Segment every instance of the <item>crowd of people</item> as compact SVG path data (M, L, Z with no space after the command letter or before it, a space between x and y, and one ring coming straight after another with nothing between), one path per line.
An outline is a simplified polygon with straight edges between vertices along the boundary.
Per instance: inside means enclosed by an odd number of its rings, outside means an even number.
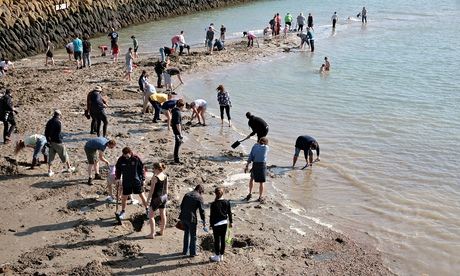
M109 168L107 179L107 201L116 202L121 198L121 210L116 216L121 220L126 218L127 197L138 195L146 212L150 227L150 232L146 238L164 235L166 224L166 209L168 198L168 177L165 163L153 163L153 176L150 180L150 190L147 197L144 193L144 185L146 181L144 161L130 148L125 146L114 165L104 155L105 150L115 148L117 141L108 138L108 120L105 110L108 106L108 101L103 95L102 87L97 86L88 93L85 116L91 120L89 133L98 136L87 140L83 149L87 158L88 185L93 185L93 180L102 180L99 162L105 163ZM189 102L176 96L172 82L172 76L176 76L183 85L179 69L170 65L169 57L179 50L178 55L190 54L191 47L185 42L184 30L171 38L171 47L160 47L160 57L153 68L157 76L156 87L149 82L149 74L145 69L140 76L138 82L142 97L142 113L148 113L150 103L153 110L153 123L160 122L162 114L167 118L167 129L172 131L174 138L173 160L171 164L181 165L180 148L184 141L182 114L185 110L191 110L190 125L196 116L198 121L197 125L206 126L207 100L199 98ZM26 148L33 148L31 169L40 165L39 154L44 155L44 163L48 164L48 176L52 177L54 173L52 166L56 153L66 166L66 172L74 172L63 137L63 119L61 111L56 109L44 129L44 135L38 134L28 135L15 144L15 154ZM254 182L259 183L259 202L265 202L264 185L266 181L269 146L268 134L269 126L263 119L247 112L248 125L252 131L244 140L256 135L258 140L252 147L244 168L244 173L250 173L249 190L245 200L249 201L252 197ZM196 233L199 222L196 212L198 210L205 231L207 232L203 198L204 187L198 184L194 190L184 195L181 203L179 219L184 232L183 254L193 256L197 255L196 244ZM214 190L215 199L210 205L210 225L213 230L215 253L210 259L217 262L223 261L225 249L225 241L227 229L232 227L232 214L230 202L223 198L224 189L219 187ZM310 12L307 19L301 12L296 19L288 12L284 18L285 32L296 31L301 40L300 49L307 45L314 52L313 16ZM12 90L7 88L0 100L0 116L4 125L3 140L5 144L9 144L16 125ZM320 151L318 142L312 136L302 135L296 139L292 167L296 165L299 154L303 150L306 163L305 168L320 160ZM74 40L65 47L70 59L75 59L77 69L91 66L91 43L86 35L82 41L77 34ZM215 38L216 29L212 23L206 28L205 45L210 55L215 50L223 50L227 28L221 25L219 38ZM216 89L222 127L225 112L229 128L232 126L230 111L232 104L229 93L221 83ZM126 71L124 77L130 82L134 69L134 60L138 58L139 43L134 34L131 38L133 46L128 48L125 58ZM281 16L277 12L264 30L264 35L280 36L281 28ZM119 53L118 34L113 28L108 35L113 62L117 63ZM47 44L45 66L54 65L54 44L48 40ZM5 75L9 67L14 67L10 61L5 59L0 62L0 72ZM242 34L248 38L248 47L253 47L254 40L258 43L256 35L246 31ZM331 66L328 58L325 56L320 72L329 71ZM364 6L360 14L363 24L367 21L367 11ZM160 216L160 229L157 233L154 218L158 212ZM336 27L338 16L336 11L332 17L332 28ZM116 195L113 194L113 184L116 184ZM157 88L165 88L165 92L158 92ZM103 55L107 49L100 47ZM313 151L317 152L313 161ZM292 27L295 20L296 26Z

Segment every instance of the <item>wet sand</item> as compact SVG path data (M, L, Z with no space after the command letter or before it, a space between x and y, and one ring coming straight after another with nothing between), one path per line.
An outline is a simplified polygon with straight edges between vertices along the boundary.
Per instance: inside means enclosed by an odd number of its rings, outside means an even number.
M63 130L71 161L78 170L74 173L58 173L51 178L47 177L45 164L33 170L27 170L33 152L29 149L14 157L12 145L1 145L0 172L0 194L4 200L0 212L2 220L0 227L0 270L8 275L112 275L133 275L159 273L171 275L241 275L242 271L249 275L387 275L392 274L382 263L381 257L377 250L366 244L356 242L343 235L319 225L314 225L303 232L290 229L289 219L282 214L290 211L270 188L266 203L241 201L247 193L247 184L226 186L225 198L232 200L234 217L234 242L226 251L225 260L219 264L208 262L212 252L212 235L198 230L199 256L192 258L180 256L183 233L173 227L178 216L181 197L198 184L203 184L206 191L204 197L206 204L212 201L214 188L228 182L228 176L242 172L245 155L239 148L232 150L229 145L240 137L229 128L220 126L220 119L207 117L208 127L186 127L185 143L180 150L184 165L172 165L173 134L167 130L165 123L152 124L152 114L141 114L141 95L137 90L137 79L142 69L149 70L151 83L157 83L152 64L158 57L145 54L139 62L131 83L123 80L123 64L112 65L108 58L96 57L91 69L75 70L75 66L63 55L57 57L57 66L45 67L42 60L34 59L16 62L16 70L7 77L0 79L0 86L14 88L14 101L19 111L17 118L19 132L12 137L15 142L26 134L41 133L54 108L60 108L63 114ZM143 239L150 229L146 223L140 230L135 217L143 212L143 206L131 205L127 207L128 218L121 227L114 224L115 205L105 203L105 181L94 181L95 185L87 186L86 159L83 149L84 142L89 138L89 121L83 116L87 93L97 85L102 86L110 106L107 110L109 121L108 135L119 143L114 150L107 149L106 156L114 164L124 146L130 146L145 162L150 173L155 161L165 162L170 180L170 199L167 210L168 221L165 235L151 240ZM261 44L260 48L246 49L246 41L234 41L228 45L226 51L216 52L211 56L205 54L202 49L193 49L190 56L172 57L172 65L183 69L184 81L215 67L254 61L278 54L298 44L297 38L292 36L286 40L274 40ZM55 159L54 170L59 172L63 165ZM179 88L177 92L186 98L187 93ZM108 171L103 166L102 172L105 177ZM278 180L274 177L268 183Z

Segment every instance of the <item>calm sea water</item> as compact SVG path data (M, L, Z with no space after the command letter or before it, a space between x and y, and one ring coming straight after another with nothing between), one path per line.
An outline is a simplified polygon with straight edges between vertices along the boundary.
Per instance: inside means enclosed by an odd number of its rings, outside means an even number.
M247 110L264 118L270 125L271 163L281 166L290 166L296 136L307 134L316 137L320 144L322 161L311 170L284 172L290 176L276 180L275 188L300 208L295 215L309 218L356 237L368 235L383 254L385 262L395 273L407 275L456 275L460 269L460 174L459 169L460 111L460 6L459 1L417 1L413 0L377 1L365 1L368 12L368 24L363 26L357 21L345 22L347 16L355 16L362 9L363 1L287 1L264 1L131 27L120 31L122 45L128 46L130 34L137 34L142 45L141 52L156 52L159 47L169 44L171 36L184 29L188 43L201 45L204 40L204 29L212 21L218 26L224 22L230 34L237 36L242 30L262 30L274 12L298 14L312 12L315 18L316 50L314 54L299 52L284 54L256 63L220 68L200 77L188 79L182 90L189 97L208 99L210 111L217 114L215 87L221 83L226 85L231 94L233 106L232 112L236 128L243 132L248 132L244 115ZM329 56L333 70L325 77L317 73L324 57ZM339 13L340 21L335 33L330 28L330 17L335 10ZM107 39L101 38L94 43L103 43Z

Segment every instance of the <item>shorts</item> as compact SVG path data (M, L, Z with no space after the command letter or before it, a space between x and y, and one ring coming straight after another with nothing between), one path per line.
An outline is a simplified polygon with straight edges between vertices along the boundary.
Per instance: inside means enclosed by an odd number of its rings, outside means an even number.
M119 53L119 48L118 47L114 47L113 49L112 47L112 54L114 55L118 55Z
M127 196L128 195L135 194L139 194L143 193L143 187L141 183L129 183L123 182L122 187L123 185L123 195Z
M74 52L74 56L75 60L80 61L82 60L82 52Z
M86 157L87 155L88 164L92 165L96 163L97 161L97 150L91 149L85 147L84 149L85 151Z
M251 178L254 179L255 182L262 183L266 182L267 167L265 162L254 162L251 171Z
M154 200L154 199L153 197L150 203L150 207L152 208L152 211L155 211L159 209L165 209L167 205L167 202L161 203L159 205L157 204L158 200ZM156 196L155 198L157 198Z
M49 148L49 156L48 163L51 164L55 157L56 153L59 155L61 161L65 163L66 162L68 161L68 156L65 145L61 143L59 143L51 142Z
M71 48L66 47L66 51L68 54L72 54L73 52Z
M313 153L310 149L308 150L304 150L304 155L306 160L309 155L313 155ZM294 156L297 157L299 156L300 152L302 149L296 147L295 150Z
M130 65L127 65L126 70L127 73L132 73L133 71L133 67L130 63Z
M212 40L207 40L207 45L210 49L212 46Z
M53 52L49 51L46 52L46 57L51 58L53 58Z

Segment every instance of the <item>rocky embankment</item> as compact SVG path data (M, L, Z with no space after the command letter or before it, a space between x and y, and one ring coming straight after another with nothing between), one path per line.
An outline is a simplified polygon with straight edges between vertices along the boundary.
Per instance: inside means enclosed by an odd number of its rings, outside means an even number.
M173 16L181 15L250 1L250 0L125 0L104 1L100 0L84 0L76 1L62 0L58 1L52 0L19 1L11 0L0 0L0 56L12 59L17 59L38 54L46 51L46 42L48 37L56 46L61 46L76 34L92 36L109 31L112 27L117 29L131 25Z

